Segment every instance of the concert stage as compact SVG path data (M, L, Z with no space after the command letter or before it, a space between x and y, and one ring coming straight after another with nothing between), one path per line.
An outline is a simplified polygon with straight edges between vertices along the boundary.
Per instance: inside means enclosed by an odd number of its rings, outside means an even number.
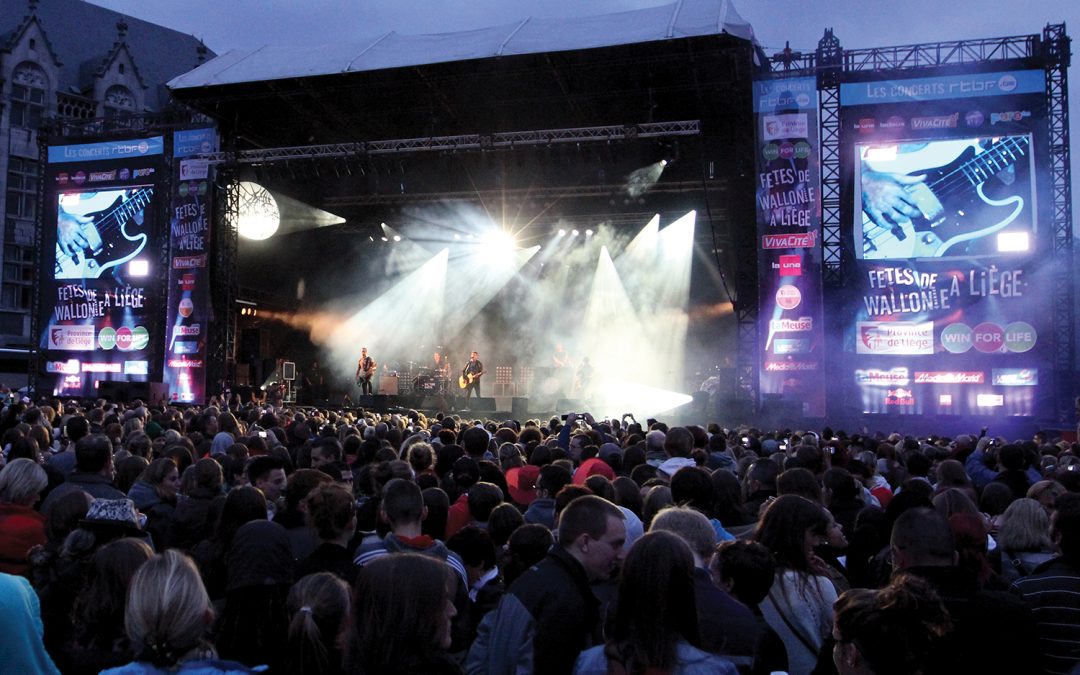
M717 422L911 427L926 420L951 429L1004 419L1046 427L1072 420L1075 379L1075 299L1066 89L1069 42L1062 26L1048 26L1042 35L848 51L828 32L814 53L764 55L726 2L691 0L668 15L623 13L597 19L599 45L566 26L494 27L467 56L428 59L406 39L375 44L343 61L330 49L326 62L292 61L270 51L215 59L170 84L176 98L213 121L223 149L149 161L162 200L148 207L161 228L147 246L170 276L112 311L119 326L135 311L146 333L101 337L45 301L37 316L45 348L36 373L50 387L70 382L90 392L97 379L161 379L195 403L227 383L258 387L282 378L278 362L287 358L330 402L358 392L353 379L361 347L368 347L385 377L444 349L453 381L474 349L487 367L482 389L502 395L483 412L563 413L558 398L575 398L592 413L694 411ZM411 371L374 406L429 408ZM265 239L238 238L237 229L251 216L265 226L271 203L277 218ZM43 298L67 293L54 275L45 274ZM51 165L51 186L78 166ZM63 312L80 312L86 300L68 295ZM99 177L122 166L92 165ZM71 348L94 350L75 360ZM58 189L45 202L60 205Z

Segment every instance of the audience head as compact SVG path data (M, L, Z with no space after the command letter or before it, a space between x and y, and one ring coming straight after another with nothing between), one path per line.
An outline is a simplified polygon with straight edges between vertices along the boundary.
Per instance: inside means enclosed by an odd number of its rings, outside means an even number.
M919 577L903 574L881 590L853 589L846 592L836 601L833 635L836 641L832 657L840 675L853 675L859 673L873 673L877 675L903 675L920 672L931 653L936 640L947 633L951 626L948 612L930 585Z
M761 543L772 552L779 567L809 574L811 569L813 550L827 535L831 520L824 508L813 501L794 495L785 495L777 498L768 505L755 531L754 540Z
M659 672L675 672L677 647L680 641L696 642L698 638L697 615L693 580L694 560L692 552L683 539L668 531L650 531L635 542L628 554L620 576L618 600L611 635L608 641L609 649L616 653L626 672L645 672L654 669Z
M342 656L341 646L350 610L350 590L348 584L334 574L327 572L320 572L303 577L290 589L287 599L287 608L291 618L288 631L287 672L300 674L334 672L339 670Z
M128 592L125 616L125 626L128 637L136 652L136 659L164 669L173 667L182 659L193 654L213 654L213 648L203 640L213 616L211 604L197 568L191 559L176 550L168 550L145 562L134 575Z
M559 520L558 533L559 544L581 563L590 577L595 580L607 579L616 568L621 560L626 536L623 513L613 504L594 495L586 495L574 499L562 512Z
M457 580L447 563L431 557L412 553L378 557L361 569L356 580L353 604L353 617L347 661L349 671L369 673L405 673L428 663L451 644L450 622L456 612L453 601Z

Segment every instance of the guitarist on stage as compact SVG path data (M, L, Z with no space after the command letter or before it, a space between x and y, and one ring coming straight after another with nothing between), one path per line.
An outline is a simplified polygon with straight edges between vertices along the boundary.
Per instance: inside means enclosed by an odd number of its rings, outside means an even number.
M361 388L363 395L370 395L372 392L372 379L376 371L377 364L373 358L367 354L367 347L363 347L361 353L356 374L356 382Z
M473 351L468 362L462 371L459 381L460 388L464 389L466 401L468 401L472 392L475 391L477 398L481 398L480 387L480 378L484 373L483 365L478 358L478 352Z

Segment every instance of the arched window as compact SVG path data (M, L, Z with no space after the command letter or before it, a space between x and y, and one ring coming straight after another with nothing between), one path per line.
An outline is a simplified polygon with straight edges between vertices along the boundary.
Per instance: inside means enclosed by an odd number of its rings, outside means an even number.
M114 117L118 115L131 113L135 111L136 104L134 96L130 90L126 87L121 85L113 85L106 90L104 100L104 105L105 117Z
M26 62L16 66L12 77L11 110L11 126L24 128L37 129L45 113L46 92L48 88L48 80L44 70L34 63Z

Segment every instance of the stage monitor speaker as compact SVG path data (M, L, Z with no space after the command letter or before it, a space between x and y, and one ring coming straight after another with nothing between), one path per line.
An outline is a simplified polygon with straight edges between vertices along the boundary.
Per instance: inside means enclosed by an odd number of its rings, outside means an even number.
M99 382L98 391L98 396L112 402L121 402L126 403L128 400L130 382L107 380Z
M464 408L470 411L485 412L494 412L496 409L495 397L480 397L478 398L472 398L464 403Z
M390 396L382 394L376 394L372 395L361 395L356 398L356 406L373 410L377 412L386 412L390 404Z
M529 398L525 397L513 397L511 404L511 411L514 418L520 421L525 420L528 416L528 410Z
M589 412L580 408L583 406L579 399L558 399L556 406L556 412L561 414L573 412L578 413Z
M424 395L420 403L419 407L425 410L431 410L444 412L451 409L445 396L441 395Z

